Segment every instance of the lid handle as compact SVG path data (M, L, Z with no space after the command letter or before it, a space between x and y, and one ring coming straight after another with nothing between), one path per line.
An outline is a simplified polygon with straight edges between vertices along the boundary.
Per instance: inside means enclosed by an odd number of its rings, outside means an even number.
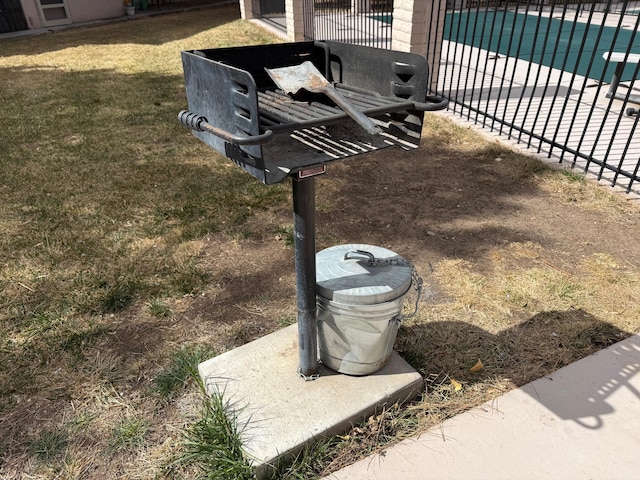
M370 266L374 266L378 264L378 261L373 254L367 251L358 249L359 250L352 251L345 253L344 258L345 262L347 260L354 259L356 258L350 257L351 254L364 256L368 257L368 265Z

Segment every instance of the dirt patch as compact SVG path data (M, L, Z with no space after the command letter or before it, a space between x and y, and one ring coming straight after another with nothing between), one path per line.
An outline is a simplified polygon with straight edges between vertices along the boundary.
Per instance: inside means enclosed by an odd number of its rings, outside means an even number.
M591 285L580 287L581 295L568 295L553 303L530 291L532 298L519 304L504 291L499 279L515 271L531 276L538 271L560 276L544 288L554 288L553 282L576 284L601 281L603 275L622 275L628 271L637 273L640 260L639 218L637 208L621 196L613 196L606 188L588 183L573 174L565 176L544 166L541 162L482 139L469 130L430 117L425 128L423 147L413 151L390 149L330 165L327 174L317 178L316 250L343 243L366 243L390 248L414 262L427 283L420 322L443 320L433 315L447 316L446 321L461 321L495 334L511 331L518 323L535 321L541 310L582 309L595 321L610 321L617 325L615 338L638 327L631 319L603 318L606 312L616 310L615 299L595 295L592 303L583 301ZM176 342L192 334L198 341L215 343L218 351L227 350L295 321L295 276L293 250L278 231L292 224L290 209L258 211L244 228L248 238L210 237L203 251L202 266L212 274L210 288L197 297L182 299L176 318L184 330ZM469 274L497 284L485 287L487 304L504 302L506 306L490 306L500 312L509 310L501 320L480 319L493 313L463 315L455 308L447 309L449 304L465 302L458 285ZM602 257L609 259L596 268L597 274L588 273L589 262ZM451 262L464 262L464 269L452 270ZM621 312L631 299L619 297ZM593 309L598 301L607 307Z
M427 141L418 151L406 152L392 149L332 166L317 188L323 209L318 214L318 236L322 247L334 240L379 244L390 247L420 264L445 258L462 258L481 266L485 264L487 253L497 247L511 243L533 242L544 249L549 261L568 268L586 255L597 252L606 252L616 256L622 253L627 261L637 265L640 254L640 243L636 234L638 226L637 212L630 206L613 207L606 211L598 205L589 204L589 197L580 198L566 191L554 191L555 184L549 182L541 166L538 174L531 172L533 160L501 150L490 144L481 145L479 139L458 148ZM323 195L323 183L333 184L330 199Z

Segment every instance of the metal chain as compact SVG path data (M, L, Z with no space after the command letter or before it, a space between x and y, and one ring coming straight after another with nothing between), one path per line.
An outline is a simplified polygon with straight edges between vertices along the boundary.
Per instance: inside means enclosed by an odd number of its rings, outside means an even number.
M398 314L397 320L400 324L404 321L413 318L417 314L419 307L419 303L421 298L423 285L423 280L420 276L415 267L412 263L406 261L411 267L412 271L411 273L412 285L416 291L416 297L414 309L413 313L406 315Z
M417 314L422 293L423 284L423 280L420 276L414 264L404 259L377 259L372 253L362 250L355 250L355 251L345 253L345 260L349 258L349 253L355 253L369 257L368 264L370 266L376 266L381 264L386 265L398 265L411 267L411 285L416 291L416 299L413 313L405 315L400 313L394 319L401 325L403 321L411 319Z

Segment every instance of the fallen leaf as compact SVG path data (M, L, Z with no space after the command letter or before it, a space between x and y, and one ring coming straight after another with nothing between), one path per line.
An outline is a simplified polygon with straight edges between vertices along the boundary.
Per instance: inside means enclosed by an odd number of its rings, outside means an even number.
M475 373L478 372L484 368L484 366L481 360L479 358L477 362L470 370L471 373Z
M460 391L462 388L462 384L456 380L451 378L450 381L451 384L456 392Z

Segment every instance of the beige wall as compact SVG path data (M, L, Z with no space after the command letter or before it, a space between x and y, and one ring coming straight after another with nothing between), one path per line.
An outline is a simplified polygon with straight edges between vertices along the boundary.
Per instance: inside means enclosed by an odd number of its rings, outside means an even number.
M67 0L67 5L70 19L72 23L79 23L91 21L121 17L125 14L122 0ZM29 28L40 28L44 27L40 12L38 8L39 0L21 0L23 9Z
M22 5L27 24L30 29L42 27L42 23L39 12L37 8L34 0L22 0Z
M68 5L73 23L83 22L120 17L125 14L122 0L67 0Z

